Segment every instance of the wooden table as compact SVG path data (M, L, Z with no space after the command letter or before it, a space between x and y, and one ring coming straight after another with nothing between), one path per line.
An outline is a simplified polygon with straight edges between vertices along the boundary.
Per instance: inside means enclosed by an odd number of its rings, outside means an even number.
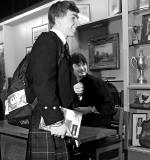
M2 157L6 157L3 159L7 160L24 160L24 159L26 152L26 145L28 134L28 129L23 128L16 126L8 124L6 120L2 121L0 121L0 127L1 143L1 147ZM107 136L113 135L116 134L116 131L111 129L102 128L86 127L81 127L79 135L79 141L82 143L84 143L92 141L97 139L101 139ZM15 155L17 156L13 159L15 153L20 155ZM12 153L11 152L10 154L11 150L13 150ZM17 149L15 148L16 146L17 148Z

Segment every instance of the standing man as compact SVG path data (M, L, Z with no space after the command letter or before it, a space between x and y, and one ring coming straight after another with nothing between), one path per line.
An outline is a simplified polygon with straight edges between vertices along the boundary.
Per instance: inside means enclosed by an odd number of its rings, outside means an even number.
M78 82L80 82L73 86L76 94L75 99L74 97L75 110L80 112L83 113L82 121L82 125L87 126L98 127L102 126L105 127L109 127L112 117L114 113L114 107L113 98L104 81L93 76L87 73L87 62L85 57L80 53L75 53L71 55L71 61L74 72L75 75ZM79 93L81 86L85 89L81 90L83 91L83 94Z
M64 118L61 110L61 106L69 109L73 99L73 79L72 68L70 64L70 56L68 48L64 46L66 46L66 40L68 36L73 36L77 26L78 22L78 16L79 10L73 1L58 1L52 5L49 9L48 14L49 24L51 30L47 33L42 33L36 41L33 46L31 53L31 60L28 68L26 73L30 90L28 94L28 99L31 104L36 96L38 100L38 103L33 111L32 115L31 124L29 132L29 141L28 146L30 149L30 160L69 160L67 145L65 139L65 137L68 132L67 128L63 122ZM42 117L46 126L50 126L50 131L45 131L38 128Z

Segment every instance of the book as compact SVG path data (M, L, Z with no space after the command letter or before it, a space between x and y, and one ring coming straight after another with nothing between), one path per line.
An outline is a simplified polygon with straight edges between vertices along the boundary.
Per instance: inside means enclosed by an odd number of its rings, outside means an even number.
M67 136L75 138L78 138L81 124L82 117L82 113L76 111L61 107L62 110L64 114L64 122L68 128L71 134L71 136L68 134ZM39 128L45 130L50 131L51 125L46 126L44 122L44 120L42 116L41 118L41 122L40 120Z

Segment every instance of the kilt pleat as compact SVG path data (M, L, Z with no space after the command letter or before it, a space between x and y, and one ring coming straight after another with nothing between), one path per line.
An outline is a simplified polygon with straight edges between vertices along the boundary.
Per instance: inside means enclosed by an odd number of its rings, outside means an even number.
M67 147L66 142L65 140L57 137L54 137L50 132L41 130L38 129L38 130L30 132L29 133L30 155L30 159L33 160L69 160L69 156Z

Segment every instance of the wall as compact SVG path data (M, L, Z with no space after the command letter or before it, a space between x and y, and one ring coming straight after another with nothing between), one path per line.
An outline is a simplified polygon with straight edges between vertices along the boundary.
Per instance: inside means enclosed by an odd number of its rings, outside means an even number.
M48 8L38 14L38 11L37 13L27 17L27 18L20 19L12 23L4 25L4 30L8 32L4 34L5 39L4 40L6 44L8 44L5 49L5 54L6 74L7 78L12 76L14 71L23 57L25 56L26 52L26 47L32 46L32 28L43 24L48 23L47 14ZM88 41L91 37L104 35L105 33L102 28L98 28L90 31L88 31L88 30L76 35L75 37L70 37L68 40L70 48L72 53L76 51L81 51L86 57L89 63L89 58ZM123 80L122 51L122 39L121 35L122 31L121 20L116 20L118 21L111 22L108 27L103 29L105 30L106 29L108 33L119 33L120 41L120 69L118 70L112 70L91 72L91 75L92 74L98 77L116 77L116 79ZM108 0L74 0L79 4L90 4L90 12L91 22L99 20L108 17Z

